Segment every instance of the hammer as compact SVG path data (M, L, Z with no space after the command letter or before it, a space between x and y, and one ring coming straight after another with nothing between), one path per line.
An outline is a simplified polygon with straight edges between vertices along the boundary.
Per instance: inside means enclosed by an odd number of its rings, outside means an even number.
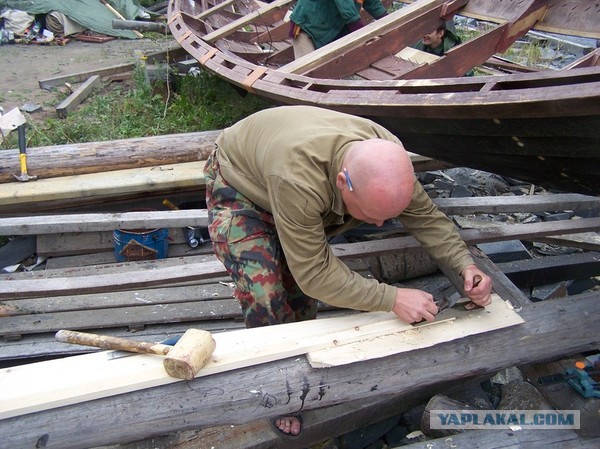
M132 341L127 339L66 330L59 330L55 336L56 340L61 342L78 344L106 349L122 350L132 352L166 356L163 362L165 370L169 376L181 379L192 380L206 363L214 351L216 343L210 332L196 329L188 329L174 346L158 343Z
M37 176L32 176L28 174L27 165L26 143L25 128L26 124L22 124L17 127L18 136L18 140L20 152L20 164L21 172L20 176L13 174L16 179L20 181L25 182L37 179Z

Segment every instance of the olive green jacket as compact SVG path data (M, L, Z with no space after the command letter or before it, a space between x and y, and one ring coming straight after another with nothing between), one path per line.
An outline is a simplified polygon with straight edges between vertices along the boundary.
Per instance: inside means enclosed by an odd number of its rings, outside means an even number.
M301 27L311 38L316 48L319 48L335 40L348 32L347 25L357 22L361 17L360 15L361 3L354 0L299 0L293 10L290 20ZM387 13L380 0L364 0L361 5L373 18L378 19Z
M217 140L217 154L222 176L230 185L254 203L273 214L277 233L291 272L302 291L312 297L332 305L366 311L390 311L395 303L396 288L362 276L353 272L335 256L328 244L328 238L363 223L346 214L340 192L336 185L336 176L342 169L342 163L349 148L355 142L373 138L380 138L397 142L397 138L384 128L371 121L353 116L309 106L284 106L265 110L252 115L223 131ZM458 273L473 260L452 223L432 202L416 178L413 200L399 218L408 231L421 243L435 260L442 261Z

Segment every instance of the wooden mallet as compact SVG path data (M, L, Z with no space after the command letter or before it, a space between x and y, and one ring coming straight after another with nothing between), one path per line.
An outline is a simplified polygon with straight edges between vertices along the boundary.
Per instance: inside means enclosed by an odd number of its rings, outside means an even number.
M197 329L188 329L174 346L164 344L133 341L127 339L66 330L59 330L55 336L57 341L96 347L106 349L120 350L132 352L166 356L163 362L165 370L169 376L181 379L192 380L209 359L214 351L216 343L210 332Z

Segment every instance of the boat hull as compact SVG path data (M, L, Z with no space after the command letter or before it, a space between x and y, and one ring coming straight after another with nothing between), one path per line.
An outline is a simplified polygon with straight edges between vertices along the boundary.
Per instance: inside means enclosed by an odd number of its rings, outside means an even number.
M363 37L371 37L364 46L359 38L347 36L314 52L316 61L286 63L290 55L286 52L277 66L276 52L261 60L255 52L250 56L225 50L224 40L233 38L237 25L202 31L195 22L203 10L196 3L173 0L169 14L171 29L176 40L207 69L242 89L267 99L278 105L311 105L366 117L386 127L401 139L407 150L454 164L492 172L552 189L596 195L600 194L600 69L598 56L587 57L585 64L575 65L567 70L553 70L492 76L432 78L416 78L415 72L403 79L365 79L359 76L325 78L322 74L347 72L351 57L368 44L374 49L385 32L397 33L398 27L414 30L420 20L433 20L437 16L427 9L420 16L408 14L394 22L392 17L381 25L373 23L361 30ZM515 26L505 30L523 34L534 25L545 5L544 0L529 0L527 9L522 12ZM285 0L278 0L270 9L277 12L277 20L265 35L281 29L281 8L287 8ZM485 37L488 46L507 45L507 40L497 29ZM194 16L180 8L188 8L191 3L195 4ZM437 0L422 0L436 7L441 7ZM470 46L460 54L475 51ZM471 1L473 7L484 3ZM549 2L551 11L556 2ZM451 60L448 67L456 69ZM429 69L424 65L418 69Z

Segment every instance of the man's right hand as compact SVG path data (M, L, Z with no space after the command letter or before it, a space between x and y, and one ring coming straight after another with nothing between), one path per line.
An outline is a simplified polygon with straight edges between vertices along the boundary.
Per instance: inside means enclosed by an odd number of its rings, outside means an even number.
M434 303L432 294L416 289L412 289L398 288L396 294L396 299L392 310L399 319L407 323L419 322L424 319L428 321L433 321L435 316L438 312L438 306Z

